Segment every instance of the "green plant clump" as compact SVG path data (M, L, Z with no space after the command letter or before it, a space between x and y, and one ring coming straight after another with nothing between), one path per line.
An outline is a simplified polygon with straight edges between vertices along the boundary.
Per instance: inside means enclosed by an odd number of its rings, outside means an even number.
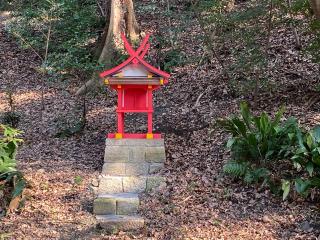
M104 23L102 19L96 15L96 1L92 0L83 0L79 1L73 0L60 0L56 1L48 0L42 0L38 1L33 0L29 1L12 1L12 5L14 5L13 18L6 28L17 38L22 46L36 52L43 62L42 70L48 74L56 76L61 76L65 74L70 74L89 73L97 68L94 58L94 53L93 48L98 36L96 29L101 27Z
M268 161L283 157L287 157L290 153L292 145L295 140L294 137L298 127L295 118L290 118L283 123L280 123L281 117L283 116L284 108L281 108L276 114L273 120L265 113L263 113L259 116L253 116L250 111L246 103L241 103L240 108L241 114L241 118L236 116L231 118L217 121L217 124L223 128L227 132L232 134L232 138L228 139L227 147L231 149L232 156L233 160L240 162L249 162L261 165L267 164Z
M295 191L303 196L308 196L311 188L320 188L320 127L318 126L308 132L305 131L298 126L296 119L290 118L283 122L280 121L284 111L283 107L276 113L273 120L265 112L258 116L253 116L246 103L241 103L240 108L240 117L237 116L217 121L217 124L232 135L229 139L226 145L231 151L231 160L225 164L223 168L224 172L238 178L243 179L247 184L263 182L261 183L269 186L273 192L277 192L281 189L283 195L283 199L287 198L291 188L294 184ZM283 166L288 166L288 169L281 169ZM273 179L281 179L281 183L277 181ZM287 175L281 174L286 171Z
M320 126L316 126L316 127L303 135L301 134L297 135L298 141L298 146L292 159L294 166L298 172L307 173L303 177L299 177L294 179L295 190L300 194L307 196L309 194L309 190L314 187L320 187Z
M0 125L0 194L4 197L0 198L0 208L5 209L10 208L10 210L14 210L19 202L20 202L23 191L26 185L26 181L24 178L22 173L16 169L17 163L15 158L17 152L18 144L24 140L16 137L21 134L21 131L12 128L4 125ZM5 212L0 213L2 216Z

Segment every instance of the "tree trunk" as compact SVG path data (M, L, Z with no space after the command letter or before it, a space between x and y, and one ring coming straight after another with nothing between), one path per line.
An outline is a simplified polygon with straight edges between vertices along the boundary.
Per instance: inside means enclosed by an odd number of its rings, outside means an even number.
M229 12L233 10L235 6L235 0L228 0L228 1L225 8L226 11Z
M310 0L311 7L313 11L313 12L318 20L320 20L320 0Z
M100 47L101 51L98 61L99 64L103 64L106 68L110 68L114 66L114 57L117 52L121 52L124 50L124 46L121 40L121 32L125 33L131 41L137 41L139 38L139 27L135 15L134 8L132 0L112 0L111 3L110 18L106 25L102 39L103 41L102 47ZM87 82L77 91L76 95L81 95L86 93L96 87L103 85L103 81L99 77L98 73L94 73L90 80Z

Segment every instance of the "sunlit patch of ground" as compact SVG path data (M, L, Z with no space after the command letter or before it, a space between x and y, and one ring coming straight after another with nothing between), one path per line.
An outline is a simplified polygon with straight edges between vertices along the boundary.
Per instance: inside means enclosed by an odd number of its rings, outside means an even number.
M0 28L0 69L4 70L0 77L0 112L9 111L5 90L9 83L5 73L11 72L11 79L15 84L14 97L17 111L22 114L18 127L23 130L25 142L18 154L19 166L29 181L29 187L25 192L26 202L21 211L1 219L0 232L11 234L12 239L158 239L314 239L320 235L318 205L302 200L283 202L267 190L261 190L254 186L247 186L224 176L221 172L223 163L229 157L223 146L227 136L218 129L210 135L207 127L197 130L199 126L216 118L236 114L238 107L238 102L244 99L233 96L226 83L221 80L219 65L213 60L198 67L194 62L175 68L168 85L155 93L155 127L165 134L167 161L163 173L167 178L167 186L157 193L151 193L143 196L141 214L146 218L147 226L139 232L128 232L109 236L97 227L92 211L93 195L90 190L90 183L97 178L101 170L103 161L105 133L115 131L115 94L107 91L103 94L90 95L86 97L87 125L83 132L70 137L57 137L56 132L80 120L83 100L75 97L74 93L79 84L71 81L67 84L57 81L45 85L45 109L42 111L40 90L41 76L35 69L38 64L37 57L31 52L21 51L13 40ZM289 92L285 90L282 96L262 97L259 103L260 110L272 112L285 102L287 106L287 115L295 115L304 125L313 125L319 122L319 104L315 103L309 109L305 108L301 97L296 90ZM203 54L199 37L200 29L191 23L189 31L182 32L179 41L183 42L182 50L189 56L199 57ZM143 15L142 28L165 35L168 29L164 18L158 19L163 12L149 11ZM274 45L282 46L280 42L285 39L282 32L273 37ZM300 63L294 67L304 72L303 67L312 68L306 63ZM286 71L287 64L280 62L278 71ZM276 76L280 76L281 83L286 80L282 72L278 72ZM135 128L134 122L129 124L128 131ZM184 22L172 22L176 26ZM203 94L196 107L195 102ZM290 59L279 55L279 59ZM273 75L274 81L279 80Z

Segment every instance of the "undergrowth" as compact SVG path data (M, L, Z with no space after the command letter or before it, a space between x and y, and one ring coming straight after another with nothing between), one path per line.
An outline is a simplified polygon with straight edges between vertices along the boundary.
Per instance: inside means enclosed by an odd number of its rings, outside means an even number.
M17 137L23 132L12 128L5 125L0 125L0 197L0 208L3 211L0 211L0 215L4 215L8 213L17 209L22 202L23 191L27 184L25 179L22 174L17 168L17 162L15 158L17 153L18 146L23 140Z
M216 124L221 127L226 132L232 134L225 146L231 151L231 159L224 165L223 169L225 173L237 178L243 179L245 183L250 184L258 183L265 186L269 186L274 193L278 193L282 192L283 199L286 199L291 189L293 189L301 195L306 197L312 192L320 188L320 127L318 126L309 131L306 131L298 125L297 120L291 117L284 121L281 121L285 108L281 108L275 115L273 119L266 113L262 113L258 116L254 116L250 111L247 103L241 103L240 108L240 116L235 116L225 119L217 120ZM288 160L290 164L287 164Z

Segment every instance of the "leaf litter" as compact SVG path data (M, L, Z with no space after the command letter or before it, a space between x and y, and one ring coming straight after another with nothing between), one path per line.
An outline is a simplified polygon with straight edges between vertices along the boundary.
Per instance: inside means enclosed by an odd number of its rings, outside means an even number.
M96 181L103 163L105 133L115 131L116 121L114 112L116 103L115 94L108 90L103 94L90 94L87 98L87 125L82 133L65 138L58 138L54 136L61 127L80 117L76 110L81 101L73 95L80 84L78 79L71 79L66 82L54 81L46 82L44 99L45 103L45 110L41 112L41 92L40 84L42 76L35 70L39 64L37 57L33 52L19 49L14 40L7 35L2 24L0 31L0 113L9 110L6 92L9 86L13 88L15 109L22 116L18 127L23 130L25 142L18 155L19 165L29 182L29 186L25 193L24 207L19 211L1 219L0 232L13 239L271 239L316 239L320 234L319 203L299 199L284 201L272 195L269 190L244 185L223 175L221 170L223 164L229 157L223 146L227 137L218 129L209 134L209 125L213 119L236 113L240 100L251 100L250 96L244 97L234 95L223 78L221 72L216 63L203 63L200 67L190 63L174 68L169 85L155 93L155 129L165 134L167 157L166 165L162 172L167 178L167 186L158 191L143 195L142 200L141 213L146 219L146 227L138 232L121 232L115 235L108 235L98 228L92 212L93 193L90 189L91 183ZM319 81L317 71L307 58L292 62L292 53L299 54L293 47L292 33L281 30L272 35L271 50L278 60L279 65L269 78L282 85L275 91L260 94L257 111L263 110L272 112L285 102L287 114L295 115L305 126L312 126L319 123L320 119L319 113L320 103L315 101L310 107L305 105L313 94L311 86ZM187 56L200 56L204 53L194 46L201 46L201 42L197 37L199 29L193 20L192 33L186 32L181 35L182 49ZM159 20L158 15L149 13L142 16L138 14L141 19L142 29L147 29L156 34L166 34L164 19ZM128 130L134 131L143 130L140 125L144 120L138 117L129 117ZM153 57L160 54L152 50Z

